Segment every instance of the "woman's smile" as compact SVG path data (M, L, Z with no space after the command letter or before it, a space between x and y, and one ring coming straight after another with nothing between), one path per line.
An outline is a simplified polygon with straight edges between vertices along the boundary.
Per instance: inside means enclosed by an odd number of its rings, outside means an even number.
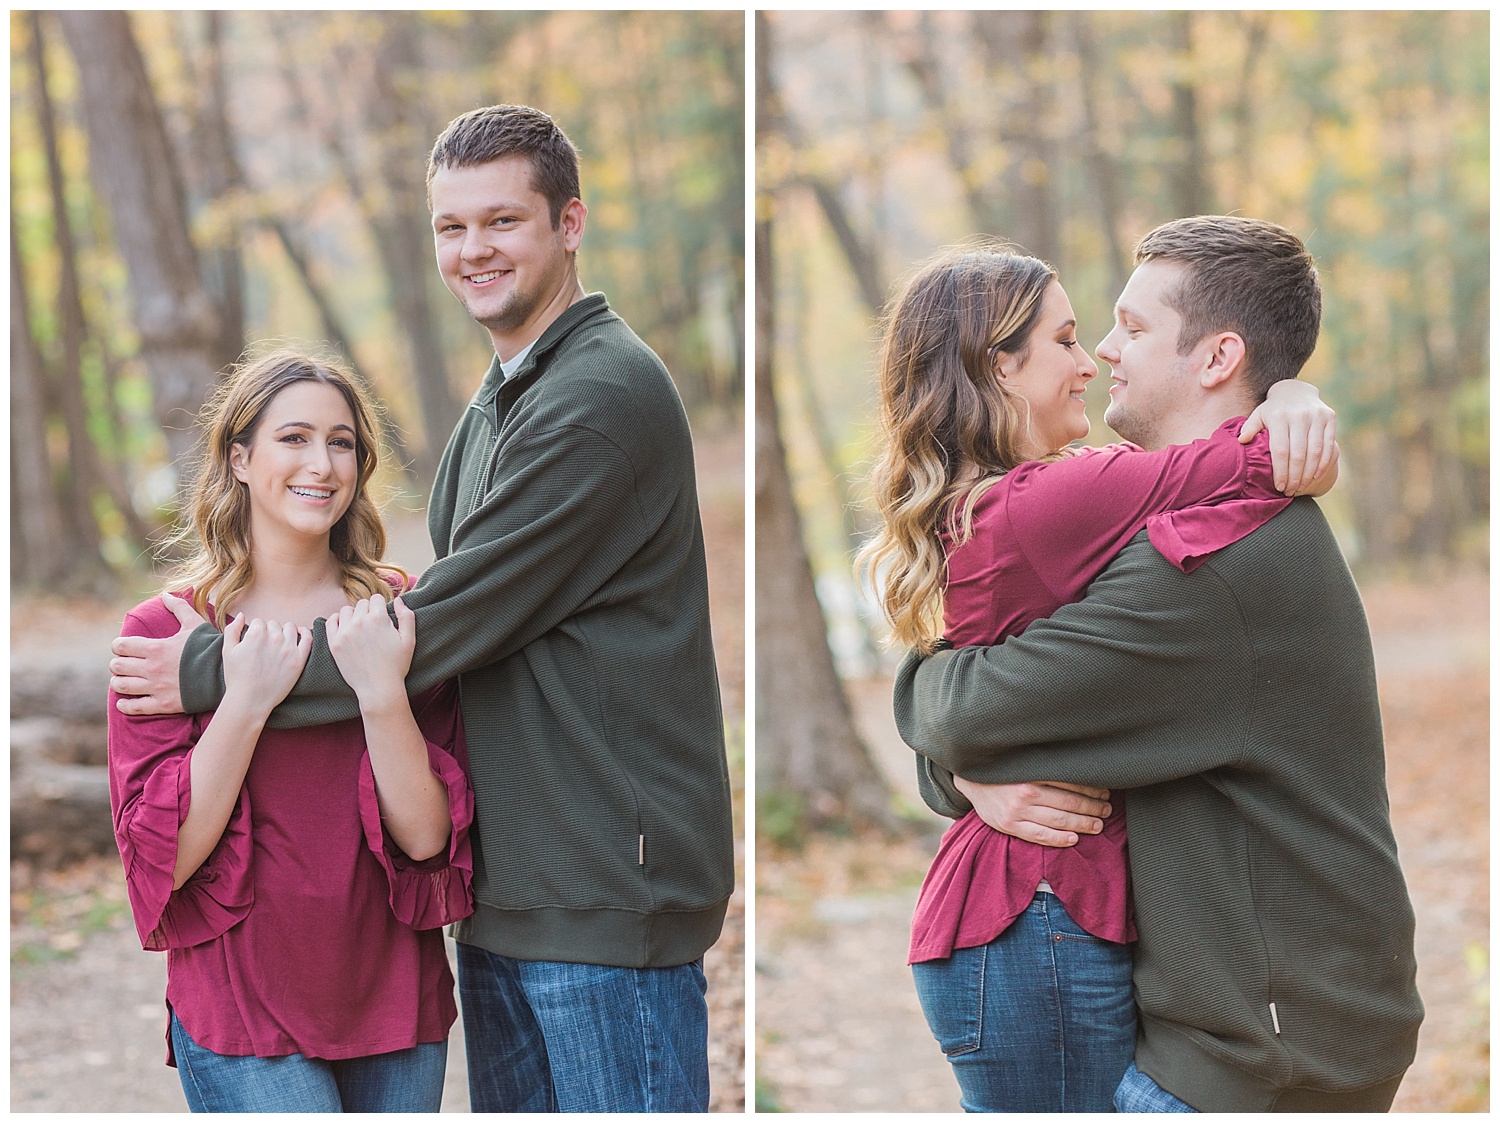
M337 388L314 381L303 381L285 388L269 402L248 444L234 444L230 457L236 478L248 488L253 540L285 539L288 535L323 542L348 508L354 494L358 471L354 419L347 402Z

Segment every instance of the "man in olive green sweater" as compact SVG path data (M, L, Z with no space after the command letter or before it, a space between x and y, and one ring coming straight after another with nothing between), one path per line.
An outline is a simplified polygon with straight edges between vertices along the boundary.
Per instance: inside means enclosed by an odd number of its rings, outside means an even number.
M598 294L584 295L575 263L586 220L574 147L548 116L525 106L491 106L456 118L435 143L427 175L437 261L444 282L491 338L496 355L444 452L428 512L436 560L405 600L417 613L417 647L407 685L414 692L458 674L475 797L475 914L456 926L472 1107L476 1111L705 1111L708 1097L703 955L719 933L734 880L730 791L708 607L706 566L688 421L666 369ZM212 710L222 693L219 634L204 625L176 640L117 645L112 680L136 712ZM299 726L350 718L358 706L329 655L320 620L306 670L271 724Z
M1103 809L1072 794L1019 811L1041 780L1124 789L1137 929L1133 975L1139 1014L1136 1060L1115 1096L1120 1111L1384 1111L1414 1055L1422 1007L1415 988L1414 922L1389 821L1382 738L1370 637L1358 593L1326 521L1312 499L1301 500L1188 575L1166 562L1142 533L1110 564L1084 597L1002 644L909 657L898 674L894 704L902 735L918 752L923 795L934 809L956 818L975 806L990 825L1042 841L1037 825L1080 828L1077 812ZM1258 364L1297 372L1316 342L1321 300L1312 261L1289 231L1252 220L1206 217L1170 223L1144 238L1112 332L1097 350L1115 378L1107 420L1121 435L1149 448L1190 441L1255 404L1242 378Z

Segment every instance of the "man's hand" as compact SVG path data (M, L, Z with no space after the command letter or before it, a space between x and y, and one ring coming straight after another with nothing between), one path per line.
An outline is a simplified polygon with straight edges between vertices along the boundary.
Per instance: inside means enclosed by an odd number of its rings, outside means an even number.
M1239 434L1240 443L1246 443L1263 428L1268 431L1275 487L1287 495L1324 494L1333 483L1325 474L1337 461L1335 412L1322 401L1315 386L1297 379L1283 379L1273 384L1265 400L1248 417ZM1322 477L1321 485L1315 483Z
M160 598L183 626L173 637L120 636L111 644L110 689L120 696L116 707L123 713L136 716L183 713L179 679L179 665L188 634L206 621L188 602L164 592Z
M1103 830L1103 819L1113 811L1107 800L1108 790L1060 782L1036 782L1005 784L989 784L974 782L955 776L955 786L972 804L982 820L993 829L1026 840L1058 848L1076 845L1079 834L1096 834Z

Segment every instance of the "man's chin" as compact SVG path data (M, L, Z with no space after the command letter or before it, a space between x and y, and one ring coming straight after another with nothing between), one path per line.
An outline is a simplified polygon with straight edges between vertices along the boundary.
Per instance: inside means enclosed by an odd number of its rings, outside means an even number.
M1145 447L1150 447L1146 442L1148 435L1139 423L1139 419L1134 417L1129 409L1116 402L1112 402L1105 412L1103 419L1106 425L1117 435L1124 440Z
M477 323L491 331L505 333L516 331L525 325L535 310L535 302L510 300L498 310L487 314L478 313L472 308L468 309L471 316Z

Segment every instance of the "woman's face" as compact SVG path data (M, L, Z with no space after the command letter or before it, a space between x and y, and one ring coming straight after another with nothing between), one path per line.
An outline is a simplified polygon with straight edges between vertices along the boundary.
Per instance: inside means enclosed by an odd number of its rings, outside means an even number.
M1024 362L1018 362L1015 356L1001 352L997 356L998 370L1005 386L1025 399L1029 406L1031 426L1023 441L1026 456L1037 457L1057 450L1089 433L1090 425L1083 402L1085 385L1098 374L1096 365L1076 340L1076 319L1063 287L1053 280L1043 295L1039 317L1028 339L1029 344Z
M252 538L325 538L354 500L357 484L356 433L352 411L340 390L318 381L300 381L285 387L270 400L248 446L236 444L231 447L231 467L236 478L247 486L250 500Z

